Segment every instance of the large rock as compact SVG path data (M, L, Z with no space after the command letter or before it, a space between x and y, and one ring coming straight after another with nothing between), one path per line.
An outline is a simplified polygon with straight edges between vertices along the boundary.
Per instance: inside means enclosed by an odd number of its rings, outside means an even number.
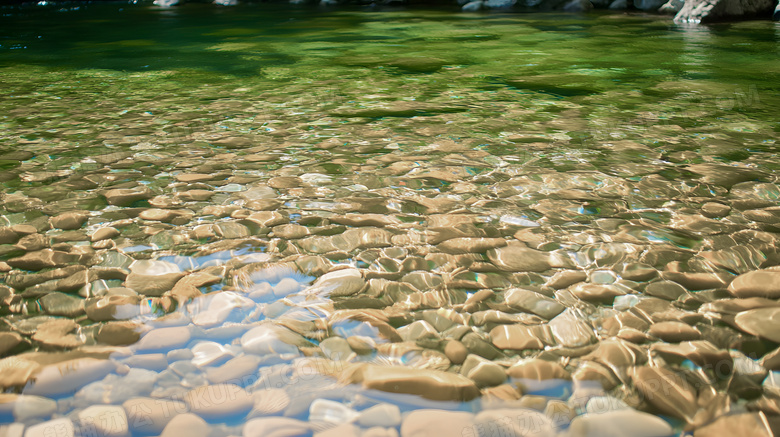
M773 0L686 0L682 8L673 19L677 22L697 23L719 21L737 18L757 16L770 16L775 5Z

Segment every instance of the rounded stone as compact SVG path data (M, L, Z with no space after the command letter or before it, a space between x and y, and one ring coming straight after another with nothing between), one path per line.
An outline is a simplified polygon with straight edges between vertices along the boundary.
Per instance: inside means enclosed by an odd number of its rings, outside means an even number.
M455 340L450 340L452 341L448 341L445 347L444 352L448 359L454 364L462 364L465 360L469 353L467 348L459 341Z

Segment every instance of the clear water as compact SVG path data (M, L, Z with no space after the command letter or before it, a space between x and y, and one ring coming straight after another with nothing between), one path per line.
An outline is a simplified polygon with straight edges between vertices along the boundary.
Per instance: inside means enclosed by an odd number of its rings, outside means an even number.
M748 201L752 208L778 206L780 79L780 25L764 20L704 27L674 25L668 17L603 13L572 15L467 14L424 10L330 10L259 4L223 8L194 4L166 10L142 4L73 4L3 8L0 22L0 175L3 197L0 213L5 225L23 224L75 209L91 211L86 230L110 225L123 229L115 248L97 250L101 265L126 268L134 259L160 259L190 271L223 266L243 256L242 264L301 253L322 253L333 262L384 274L395 272L417 244L412 236L451 213L469 216L489 236L511 237L517 230L532 230L521 238L538 249L566 253L573 266L589 272L633 261L654 247L677 252L655 268L675 260L683 271L738 274L757 268L772 250L736 233L752 229L776 235L776 225L751 221L737 211L719 220L689 223L704 203ZM224 216L205 209L217 205L253 209L245 193L277 176L302 176L303 187L281 188L272 196L288 219L329 236L326 219L352 212L396 216L395 235L409 233L403 251L320 248L321 240L296 241L264 235L233 246L202 248L208 241L193 234L196 226L223 221ZM510 284L541 286L553 272L515 276L489 270L486 257L479 268L450 271L441 265L432 270L438 275L454 274L463 284L446 305L457 304L481 287L504 289ZM185 208L189 219L172 225L143 221L121 207L107 205L103 190L141 184L159 196L133 206ZM290 320L327 318L329 313L301 296L287 298ZM32 294L1 310L10 325L43 312ZM331 327L339 335L379 336L373 328L345 320ZM696 253L726 250L738 243L761 252L753 258L741 252L722 253L714 265ZM414 353L376 358L391 364L435 366ZM83 394L58 404L58 414L73 414L93 399ZM190 187L175 180L182 173L208 173L220 176ZM215 192L208 200L182 200L175 194L194 187ZM82 298L121 284L121 280L100 280L79 292ZM236 288L229 269L220 283L201 287L203 293ZM144 312L148 323L170 307L150 300ZM86 249L90 242L49 230L48 236ZM279 318L286 312L261 299L265 319ZM228 322L256 321L256 314L243 306ZM197 372L179 379L187 390L204 381ZM201 333L202 338L234 345L227 333ZM4 261L20 255L15 247L0 244ZM88 344L91 321L78 319ZM291 274L306 288L314 277ZM232 421L215 433L239 432ZM283 275L259 287L278 287ZM290 390L297 393L315 390L304 384ZM601 307L594 306L586 311L597 319ZM178 394L158 387L153 395ZM20 160L7 154L30 152ZM265 360L261 371L278 362Z

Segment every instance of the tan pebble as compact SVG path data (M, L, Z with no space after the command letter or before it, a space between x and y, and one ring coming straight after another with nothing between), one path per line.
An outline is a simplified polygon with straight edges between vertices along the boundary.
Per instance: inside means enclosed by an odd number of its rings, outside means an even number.
M455 340L451 340L446 344L444 352L447 357L452 363L457 364L462 364L465 360L468 355L468 351L466 347L459 341Z

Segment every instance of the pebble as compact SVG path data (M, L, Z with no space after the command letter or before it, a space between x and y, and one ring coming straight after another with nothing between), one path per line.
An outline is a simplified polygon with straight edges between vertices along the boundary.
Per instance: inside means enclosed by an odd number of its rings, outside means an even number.
M317 399L309 406L309 421L312 422L322 421L337 424L341 424L355 421L360 414L340 402L333 401L325 399Z
M243 437L298 437L304 435L308 435L311 431L309 425L305 422L291 418L281 417L267 417L253 419L245 423L243 427Z
M233 384L215 384L196 388L188 392L184 398L190 412L194 413L207 420L215 420L241 416L242 417L252 409L254 401L251 395L246 392L243 388Z
M90 216L84 212L66 212L50 218L50 223L52 227L64 230L71 230L80 229Z
M735 324L743 331L780 344L780 313L780 307L767 308L755 309L741 312L737 314L734 320Z
M549 320L553 318L564 311L565 307L560 303L541 294L533 291L520 288L512 288L504 292L504 302L510 307L516 310L532 313L538 315L543 318Z
M121 346L133 344L139 340L142 332L142 326L134 322L108 322L100 326L100 327L95 338L100 343Z
M30 426L25 430L24 437L49 437L53 436L60 437L76 437L76 430L72 421L67 418L59 418Z
M240 342L245 352L263 356L270 354L297 354L298 350L296 346L289 344L282 340L279 336L281 332L279 328L268 324L264 324L251 329L242 336Z
M381 403L368 408L360 412L356 420L357 423L366 428L377 427L396 427L401 425L402 419L400 408L394 404Z
M619 409L615 410L584 414L573 419L569 428L569 437L670 437L676 434L670 424L657 416L629 409Z
M122 406L106 405L94 405L83 410L78 413L79 425L80 430L87 430L101 436L110 437L125 437L129 434L128 419L125 411Z
M62 267L72 263L78 262L80 257L76 255L60 251L49 249L44 249L36 251L29 252L19 257L10 259L6 262L12 267L23 270L39 271L48 268L53 268Z
M57 397L74 393L82 387L90 383L101 379L116 369L116 365L111 361L86 357L68 360L44 366L34 376L34 380L30 381L23 389L23 394L37 395L47 397Z
M565 267L566 263L560 258L553 254L529 248L521 244L511 244L504 247L488 250L487 255L491 262L495 264L500 270L515 272L542 272L550 269L554 267Z
M285 410L290 406L291 401L290 397L285 390L276 388L264 388L266 389L254 391L253 395L254 405L248 416L249 418L262 417L279 414Z
M768 417L764 412L745 412L718 417L710 423L696 429L693 434L694 437L714 437L742 435L760 437L770 437L775 436L780 428L780 421L775 417Z
M143 397L137 397L127 400L122 404L127 416L129 425L134 434L149 435L160 434L175 417L188 411L187 404L181 401Z
M757 270L740 275L731 282L728 287L728 291L734 296L740 298L762 297L772 299L776 299L780 298L780 271L766 270Z
M18 422L28 422L32 419L46 419L51 417L57 410L57 403L55 400L45 397L30 395L19 395L12 403L12 411L14 419Z
M74 318L85 313L85 300L66 294L58 292L51 292L39 299L44 312L50 315L69 317Z
M183 436L192 437L210 437L211 431L208 423L196 414L187 413L177 415L170 420L160 434L160 437L179 437Z
M421 409L412 411L404 417L400 433L401 437L415 437L436 435L443 436L454 436L469 435L463 433L473 430L474 422L474 415L467 412L451 411L427 409ZM478 435L475 432L471 435Z
M543 341L537 336L539 329L538 327L532 327L520 324L504 325L493 328L490 332L490 337L492 342L497 348L502 349L520 350L537 349L541 350L545 346Z
M468 355L468 350L460 341L456 340L451 340L446 343L444 351L448 359L454 364L462 364L465 360Z
M327 273L315 281L311 288L321 295L333 297L343 297L352 295L363 289L366 283L358 269L342 269Z
M545 381L548 380L571 380L571 375L562 367L556 363L539 359L529 359L531 360L522 361L509 368L506 372L511 378L523 380Z
M480 392L474 382L467 378L456 374L437 370L423 369L416 369L408 367L394 366L364 365L351 374L349 381L353 383L361 383L366 388L395 393L402 393L418 395L430 400L453 401L468 401L478 396Z
M150 275L131 272L126 278L124 286L135 291L140 294L147 296L158 297L171 290L179 280L186 275L179 272Z
M480 388L495 386L502 384L506 381L507 377L506 370L501 366L491 361L476 355L470 354L463 363L460 373L473 381Z
M162 351L166 351L179 348L187 344L191 338L191 333L189 328L185 326L180 326L176 327L167 327L154 329L144 334L138 342L133 346L136 350L145 352Z
M697 340L701 338L701 333L695 328L685 323L672 321L654 323L648 331L648 334L658 338L667 342L675 343L687 341Z
M645 366L633 368L630 373L633 381L645 401L663 413L687 421L691 421L698 410L696 389L679 375L669 369Z
M491 249L494 249L507 246L507 240L500 238L453 238L437 244L437 249L445 253L454 254L477 253L484 253Z
M97 298L87 299L85 302L85 311L90 320L97 321L127 320L140 315L140 309L139 305L141 298L136 295L122 295L118 294Z
M476 415L472 427L464 429L461 435L523 437L529 435L530 430L534 436L554 437L557 433L551 421L545 414L531 409L521 408L501 408L482 411Z
M135 202L150 199L153 197L153 193L149 188L141 186L141 187L122 189L112 189L107 191L103 194L109 204L119 206L129 206Z

